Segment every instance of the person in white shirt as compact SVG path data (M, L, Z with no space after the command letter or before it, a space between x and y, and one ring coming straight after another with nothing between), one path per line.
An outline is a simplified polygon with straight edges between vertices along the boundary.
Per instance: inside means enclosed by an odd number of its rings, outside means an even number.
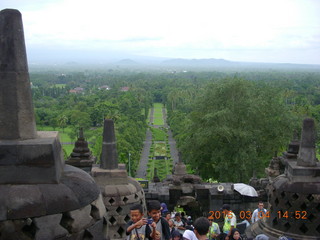
M186 230L183 235L183 240L207 240L207 234L209 230L210 224L210 223L207 218L203 217L199 217L201 218L197 218L194 223L194 232L190 230Z
M261 201L259 201L258 206L258 208L253 211L255 212L253 212L251 220L252 222L253 223L261 219L266 215L267 211L264 207L264 203Z
M180 213L176 213L175 215L175 219L174 223L175 227L181 234L182 236L185 230L186 230L184 222L182 221Z

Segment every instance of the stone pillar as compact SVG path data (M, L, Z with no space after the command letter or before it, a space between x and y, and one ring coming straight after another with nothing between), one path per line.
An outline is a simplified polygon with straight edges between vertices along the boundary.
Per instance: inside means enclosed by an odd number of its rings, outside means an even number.
M116 145L116 141L114 127L114 123L112 119L105 119L104 124L103 140L101 158L100 168L105 169L110 169L108 170L117 169L118 167L118 158Z
M10 140L17 139L32 139L37 137L36 131L30 84L28 69L24 36L21 13L17 10L11 9L5 9L0 12L0 114L0 139Z
M310 118L306 118L303 122L303 127L301 137L301 143L299 152L298 157L297 165L299 166L312 167L316 166L317 159L316 158L315 144L316 140L315 125L314 120Z

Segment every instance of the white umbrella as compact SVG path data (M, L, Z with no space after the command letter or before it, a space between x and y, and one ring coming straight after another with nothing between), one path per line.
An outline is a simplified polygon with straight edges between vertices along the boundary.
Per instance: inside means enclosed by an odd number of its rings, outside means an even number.
M252 186L242 183L235 183L234 186L234 190L238 192L242 195L253 197L258 197L258 193L256 191Z

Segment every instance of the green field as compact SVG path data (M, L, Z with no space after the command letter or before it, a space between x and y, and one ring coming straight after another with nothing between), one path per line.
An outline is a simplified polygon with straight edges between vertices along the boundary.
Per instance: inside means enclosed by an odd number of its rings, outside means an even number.
M64 132L62 129L63 128L58 128L58 127L54 130L53 127L47 126L37 126L37 130L39 131L58 131L59 133L59 135L60 141L64 150L66 151L67 155L70 155L74 147L74 141L69 137L68 133L72 131L71 128L64 128ZM64 143L73 143L71 144L62 144ZM89 146L90 148L90 145Z
M157 128L151 128L152 135L152 139L155 141L165 141L167 136L166 132L164 130Z
M71 132L71 128L64 128L64 132L63 129L58 127L54 130L53 127L47 126L37 126L37 130L40 131L58 131L59 133L59 135L61 143L66 142L73 142L69 136L68 133Z
M56 84L54 85L52 86L54 87L59 88L63 88L67 85L65 84Z
M153 124L156 125L164 125L163 115L162 112L163 104L159 103L154 103L154 107L153 120Z

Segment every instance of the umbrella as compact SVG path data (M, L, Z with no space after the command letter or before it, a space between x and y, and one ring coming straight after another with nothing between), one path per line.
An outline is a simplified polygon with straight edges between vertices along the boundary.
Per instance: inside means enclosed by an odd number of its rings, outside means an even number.
M234 190L240 193L241 195L253 197L258 197L258 195L256 191L252 186L242 183L235 183L234 186Z

